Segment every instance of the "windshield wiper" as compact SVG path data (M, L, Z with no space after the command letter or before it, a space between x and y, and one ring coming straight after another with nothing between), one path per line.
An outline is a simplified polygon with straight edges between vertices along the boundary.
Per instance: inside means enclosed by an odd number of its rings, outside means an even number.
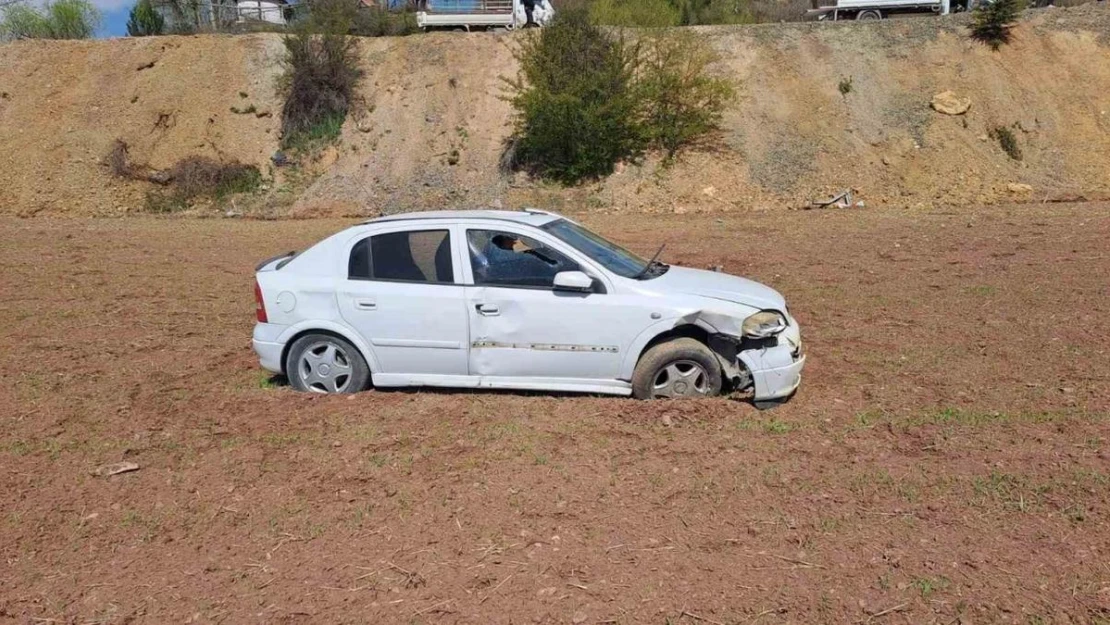
M633 279L640 280L650 272L651 268L657 265L666 266L662 263L657 262L657 260L665 248L667 243L664 243L648 262L644 266L641 271L634 276Z

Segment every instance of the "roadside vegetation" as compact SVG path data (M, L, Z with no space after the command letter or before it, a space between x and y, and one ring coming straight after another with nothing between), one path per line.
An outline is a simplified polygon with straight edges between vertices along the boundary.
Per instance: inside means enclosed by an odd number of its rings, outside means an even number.
M1023 157L1022 151L1015 134L1010 128L1003 126L998 126L993 128L989 131L989 135L996 140L1003 151L1012 159L1016 161L1021 161Z
M353 100L357 84L362 75L357 54L357 42L349 34L358 17L358 6L344 0L321 0L313 4L313 14L292 33L284 37L286 71L283 78L285 98L282 113L282 145L286 148L305 150L334 141L338 136Z
M988 45L994 50L1000 49L1002 45L1009 43L1011 38L1011 30L1024 6L1024 0L996 0L990 3L981 3L975 10L973 23L971 29L973 38Z
M508 144L504 163L507 169L518 169L568 185L611 174L618 162L637 159L649 150L661 150L668 160L715 129L734 92L730 82L710 75L707 67L717 58L713 50L691 32L650 32L634 42L623 33L606 31L591 20L589 13L580 8L560 12L552 24L525 40L516 54L521 67L519 76L509 81L512 104L517 114L515 131Z
M146 206L149 211L162 213L182 210L198 199L220 200L232 194L251 193L259 189L262 183L262 176L257 167L234 161L224 162L201 156L191 156L179 161L165 172L164 189L152 191L147 194Z
M162 35L165 31L166 26L164 17L154 9L151 0L139 0L130 12L127 27L128 35L134 37Z
M256 192L262 185L264 179L256 166L242 163L234 160L220 161L202 156L191 156L180 160L168 169L158 170L131 162L128 145L118 138L102 161L114 176L130 180L138 180L154 183L160 187L147 192L145 207L148 212L161 213L177 212L185 209L198 200L218 201L235 194Z
M809 6L808 2L741 0L595 0L587 5L592 20L601 25L629 27L669 27L676 26L741 24L800 19Z
M46 2L40 6L33 3L22 3L10 4L0 9L0 40L25 39L87 39L93 36L100 23L101 14L89 0L57 0Z

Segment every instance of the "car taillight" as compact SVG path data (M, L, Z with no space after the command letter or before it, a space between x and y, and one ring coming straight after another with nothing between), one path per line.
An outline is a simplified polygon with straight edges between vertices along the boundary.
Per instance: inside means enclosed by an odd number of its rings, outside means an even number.
M254 290L256 302L256 318L259 323L268 323L268 319L260 286L256 280L254 287Z

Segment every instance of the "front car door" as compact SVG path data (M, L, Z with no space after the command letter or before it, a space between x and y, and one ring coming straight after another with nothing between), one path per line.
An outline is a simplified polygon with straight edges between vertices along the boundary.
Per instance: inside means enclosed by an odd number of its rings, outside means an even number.
M611 282L583 256L547 235L522 228L499 225L495 227L472 225L463 227L464 248L469 260L467 267L466 307L470 322L470 349L469 368L471 376L481 376L481 385L526 388L573 388L586 384L622 387L617 381L624 349L642 328L628 323L636 306L627 296L613 295ZM595 279L595 290L588 293L560 291L553 288L554 275L563 271L582 271Z
M464 381L468 371L468 323L462 276L453 247L451 226L430 224L425 226L393 226L358 235L346 243L347 279L342 281L338 290L339 308L346 322L357 330L371 346L381 371L372 372L375 384L385 386L419 383L434 384L434 379L414 379L414 376L461 376Z

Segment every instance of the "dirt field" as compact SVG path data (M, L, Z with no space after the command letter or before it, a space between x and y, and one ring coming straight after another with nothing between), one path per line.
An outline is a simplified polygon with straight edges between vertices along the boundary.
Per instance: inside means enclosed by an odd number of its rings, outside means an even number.
M603 398L461 392L370 392L351 398L313 398L273 384L258 367L248 344L253 318L251 267L261 258L314 241L343 223L192 220L0 220L0 493L0 623L639 623L697 625L803 623L1110 623L1110 204L1006 206L969 213L802 212L716 217L586 218L591 225L641 251L668 240L669 261L749 275L783 290L802 325L810 356L800 396L779 410L763 414L737 399L672 403ZM142 469L107 479L91 475L99 465L124 460Z

